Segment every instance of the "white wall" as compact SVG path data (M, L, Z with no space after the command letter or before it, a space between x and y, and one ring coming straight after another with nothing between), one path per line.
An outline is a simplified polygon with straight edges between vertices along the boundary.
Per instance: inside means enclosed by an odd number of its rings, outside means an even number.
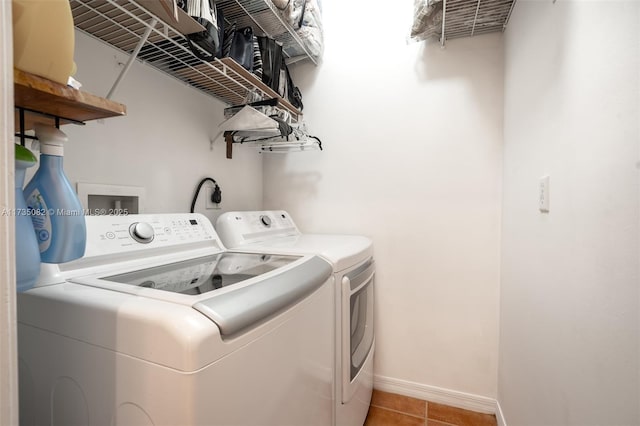
M291 68L295 83L301 87L309 131L322 139L326 151L265 157L264 207L288 209L304 232L360 233L373 238L377 262L376 303L376 348L375 373L379 380L406 381L417 390L434 387L496 398L499 268L499 238L502 144L503 51L501 34L451 41L443 51L438 44L406 43L413 13L412 2L389 3L382 1L350 1L323 1L326 44L324 60L317 68L304 63Z
M640 82L640 4L636 1L517 1L505 37L505 140L499 392L499 402L508 425L639 425L639 198ZM539 177L550 174L550 214L539 214L537 206Z
M0 425L18 425L18 374L16 315L15 244L15 217L5 214L0 216ZM13 84L13 59L11 21L11 2L1 2L0 7L0 94L0 141L0 168L4 171L0 177L0 209L7 212L15 208L14 193L14 152L13 143L14 123L13 92L11 88Z
M205 189L201 190L196 210L207 215L213 220L224 210L259 209L262 203L262 160L260 154L248 147L237 147L231 160L225 159L225 145L220 137L210 150L209 140L217 134L216 126L223 121L224 104L148 66L136 61L112 99L127 105L127 116L88 123L84 126L67 125L63 129L70 139L65 151L65 170L72 184L80 182L140 186L146 187L146 213L188 212L196 186L201 179L207 176L214 178L221 187L223 197L222 210L204 210ZM101 96L106 96L116 79L127 56L77 31L75 57L78 70L76 78L83 83L83 90Z

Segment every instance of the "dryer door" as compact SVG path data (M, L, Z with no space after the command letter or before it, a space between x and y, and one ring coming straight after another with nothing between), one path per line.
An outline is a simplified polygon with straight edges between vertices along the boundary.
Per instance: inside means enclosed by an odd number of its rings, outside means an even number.
M374 262L370 261L361 267L344 276L342 280L342 367L342 403L350 401L357 388L357 383L359 376L371 350L373 350L374 334L373 314L374 298L373 289L375 266Z

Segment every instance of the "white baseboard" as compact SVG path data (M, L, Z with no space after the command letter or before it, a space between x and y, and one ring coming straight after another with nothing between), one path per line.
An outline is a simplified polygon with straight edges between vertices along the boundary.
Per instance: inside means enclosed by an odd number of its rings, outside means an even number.
M507 424L499 402L500 401L496 401L496 413L495 413L497 421L497 426L507 426Z
M491 398L423 384L377 375L374 375L374 388L383 391L408 396L455 407L483 413L495 414L498 419L498 426L506 426L503 419L501 424L498 414L502 415L496 400Z

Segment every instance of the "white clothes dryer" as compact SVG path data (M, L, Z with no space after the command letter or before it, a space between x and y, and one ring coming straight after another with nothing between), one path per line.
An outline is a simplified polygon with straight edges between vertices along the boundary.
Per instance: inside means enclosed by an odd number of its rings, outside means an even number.
M372 241L368 237L352 235L302 234L286 211L246 211L223 213L216 222L216 229L224 244L229 248L258 253L275 253L291 255L315 254L332 263L336 287L335 296L335 405L334 424L341 426L361 426L365 421L371 399L373 384L373 364L375 341L373 318L374 294L373 290L375 269Z
M84 258L60 265L45 265L40 285L18 295L18 319L20 398L20 416L22 425L309 425L325 426L333 421L334 342L331 310L335 299L331 265L317 256L252 254L225 251L209 220L198 214L165 215L87 216L87 248Z

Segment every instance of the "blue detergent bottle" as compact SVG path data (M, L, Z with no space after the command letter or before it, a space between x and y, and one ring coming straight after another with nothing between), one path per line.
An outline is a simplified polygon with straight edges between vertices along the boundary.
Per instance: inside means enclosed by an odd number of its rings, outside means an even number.
M25 188L24 192L27 206L31 213L31 217L39 247L41 261L47 263L62 263L77 259L84 255L86 244L86 227L83 208L77 196L63 170L63 145L67 140L67 136L60 130L52 126L36 125L35 133L40 143L40 167Z
M26 169L35 165L37 161L33 153L26 148L20 145L15 145L15 231L17 291L21 292L29 289L33 287L37 281L40 271L40 255L39 248L30 216L26 205L22 188L25 179Z

